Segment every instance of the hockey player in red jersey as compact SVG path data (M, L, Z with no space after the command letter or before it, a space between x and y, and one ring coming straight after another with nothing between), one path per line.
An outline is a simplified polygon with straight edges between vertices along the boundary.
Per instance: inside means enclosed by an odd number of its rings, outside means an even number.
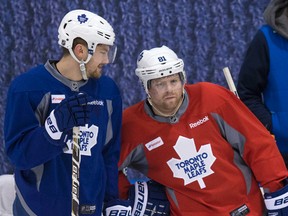
M165 186L166 193L170 203L171 216L188 216L192 215L203 216L245 215L258 216L267 214L272 215L288 215L288 186L286 186L287 170L274 140L268 131L235 95L228 90L215 84L205 82L189 85L185 83L186 81L183 62L169 47L164 46L142 51L137 60L136 74L142 82L148 98L124 110L121 153L119 164L119 170L129 167L139 171L151 179ZM119 186L122 198L127 198L129 183L123 173L119 171L120 175ZM264 198L259 188L259 184L264 190Z

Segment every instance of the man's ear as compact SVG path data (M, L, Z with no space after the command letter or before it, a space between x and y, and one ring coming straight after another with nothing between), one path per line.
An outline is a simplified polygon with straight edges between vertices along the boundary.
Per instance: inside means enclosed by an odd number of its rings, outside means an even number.
M88 51L86 47L85 46L81 44L77 44L74 48L74 50L73 50L76 57L80 60L84 60L86 59L88 55Z

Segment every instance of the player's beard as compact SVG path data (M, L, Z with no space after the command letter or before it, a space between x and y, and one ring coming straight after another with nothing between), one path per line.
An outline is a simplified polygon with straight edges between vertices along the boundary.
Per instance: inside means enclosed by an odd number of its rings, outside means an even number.
M90 72L88 76L91 78L96 78L97 79L101 77L102 73L102 67L97 67L96 70Z
M174 99L165 99L162 104L163 110L166 110L166 112L174 113L177 108L178 106L179 108L179 103L183 101L182 100L181 98L177 99L173 98Z
M150 99L148 99L149 102L152 106L155 112L159 115L166 117L175 115L176 111L177 112L183 101L183 95L180 96L182 97L178 97L171 99L167 99L167 100L163 98L163 100L160 104L158 103L152 103L154 102Z

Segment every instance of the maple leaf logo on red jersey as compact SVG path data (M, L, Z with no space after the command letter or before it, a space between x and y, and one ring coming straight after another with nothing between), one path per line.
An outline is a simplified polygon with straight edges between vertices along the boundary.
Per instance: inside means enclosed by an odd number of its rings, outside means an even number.
M201 189L206 187L203 178L208 176L214 173L214 172L211 168L216 159L213 154L210 144L206 144L201 146L198 152L196 149L195 143L193 138L191 139L181 136L180 135L174 147L175 151L177 152L181 159L171 158L167 163L172 171L173 173L173 177L178 178L182 178L184 181L184 186L197 180Z

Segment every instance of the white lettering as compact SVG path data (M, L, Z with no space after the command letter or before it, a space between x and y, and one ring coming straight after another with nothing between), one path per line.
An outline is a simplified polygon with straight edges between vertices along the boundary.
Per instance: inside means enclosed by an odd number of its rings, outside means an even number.
M96 100L94 101L89 102L86 104L91 105L97 105L104 106L104 102L102 100L100 101Z
M191 123L189 124L190 128L194 128L204 123L209 120L208 116L205 116L204 118L197 121L198 122Z

